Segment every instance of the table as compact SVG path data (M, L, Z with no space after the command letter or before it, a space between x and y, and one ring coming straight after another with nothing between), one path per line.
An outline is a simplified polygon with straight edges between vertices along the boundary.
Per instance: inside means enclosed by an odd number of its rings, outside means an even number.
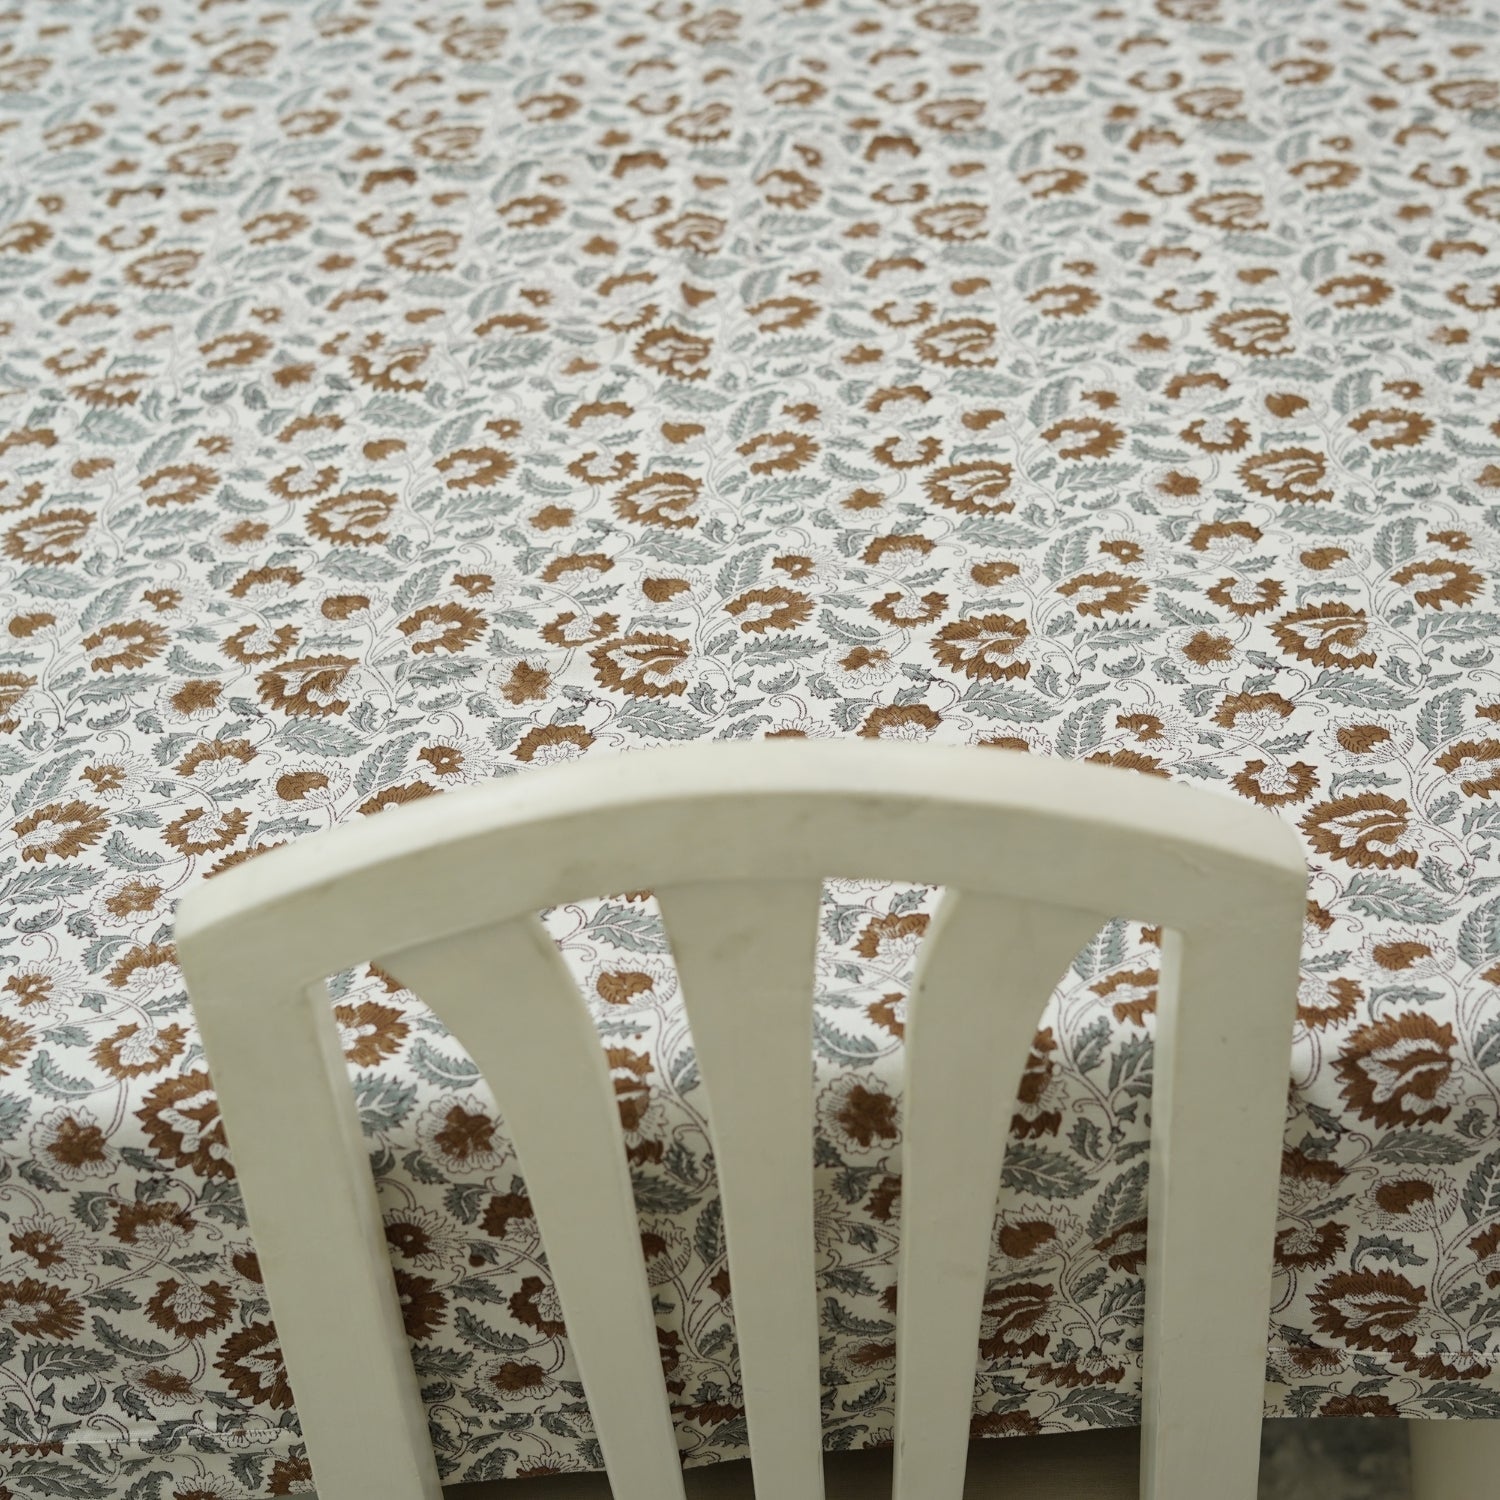
M191 884L329 824L559 759L706 736L886 735L1106 760L1272 806L1303 831L1313 869L1265 1394L1270 1414L1500 1416L1492 1338L1500 1320L1500 694L1494 576L1500 565L1495 14L1468 0L1022 4L341 3L163 4L18 9L0 67L0 147L8 168L0 236L0 774L0 1412L7 1488L80 1499L282 1495L310 1485L278 1348L171 944L173 903ZM444 1475L474 1481L597 1463L523 1186L485 1085L421 1004L366 968L332 986ZM1119 1425L1135 1418L1156 935L1122 917L1080 955L1047 1012L1017 1100L983 1332L975 1432L1000 1435ZM655 908L641 892L547 914L604 1031L640 1197L664 1362L690 1463L744 1451L721 1235L692 1057ZM833 882L818 969L817 1217L832 1445L888 1438L902 997L935 892Z

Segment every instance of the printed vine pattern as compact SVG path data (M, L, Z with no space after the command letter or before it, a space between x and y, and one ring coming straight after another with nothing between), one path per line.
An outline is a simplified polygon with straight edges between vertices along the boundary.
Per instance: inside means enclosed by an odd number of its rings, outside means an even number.
M191 884L339 821L564 759L704 737L891 736L1110 762L1275 808L1302 832L1313 868L1268 1346L1270 1413L1500 1417L1500 719L1496 587L1500 563L1500 151L1495 14L1476 0L1126 0L1025 7L897 0L732 7L679 0L18 6L0 48L0 909L0 1481L7 1495L238 1500L311 1488L286 1374L172 945L172 908ZM527 1196L490 1094L461 1050L417 1000L368 967L331 986L442 1472L453 1481L581 1469L599 1461ZM994 1436L1128 1423L1137 1416L1156 934L1124 914L1079 955L1044 1017L1017 1099L981 1335L974 1431ZM745 1451L729 1278L693 1056L656 907L637 891L546 914L609 1047L680 1440L689 1463ZM902 1005L934 891L831 882L818 961L816 1216L830 1446L890 1439Z

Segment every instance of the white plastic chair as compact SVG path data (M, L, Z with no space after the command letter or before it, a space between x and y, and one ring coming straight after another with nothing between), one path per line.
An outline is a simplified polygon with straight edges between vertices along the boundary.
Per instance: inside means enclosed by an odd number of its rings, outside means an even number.
M1008 1121L1039 1014L1069 962L1106 920L1119 914L1163 925L1151 1156L1141 1491L1150 1500L1253 1500L1256 1488L1275 1218L1306 876L1299 839L1281 819L1228 798L1118 769L985 749L852 740L715 742L590 759L448 794L315 835L195 887L179 905L177 938L321 1500L438 1500L439 1485L325 977L373 958L432 1006L492 1083L535 1209L615 1500L680 1500L684 1493L616 1109L600 1038L538 910L624 890L654 890L673 946L708 1105L724 1213L755 1491L760 1500L821 1500L823 1492L813 1228L811 978L824 876L907 881L946 888L922 949L908 1009L897 1346L895 1500L955 1500L962 1494L989 1247Z

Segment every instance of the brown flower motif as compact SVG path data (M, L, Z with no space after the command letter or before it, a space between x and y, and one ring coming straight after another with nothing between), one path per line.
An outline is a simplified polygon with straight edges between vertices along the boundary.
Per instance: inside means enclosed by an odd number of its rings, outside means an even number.
M1227 191L1200 197L1187 206L1192 219L1207 226L1237 233L1262 230L1268 227L1264 202L1259 194L1242 191Z
M1412 597L1419 606L1440 610L1445 603L1461 606L1471 603L1481 595L1485 581L1483 575L1466 563L1448 557L1407 563L1391 575L1392 581L1412 590ZM1425 586L1413 587L1422 580L1431 580Z
M29 564L61 565L77 561L82 556L81 545L93 522L93 514L78 508L63 508L48 511L17 522L5 533L4 552L12 559Z
M583 484L617 484L624 478L630 477L636 467L636 456L632 453L601 453L596 449L589 449L587 453L582 453L567 466L567 472Z
M919 233L943 242L964 242L982 239L988 232L986 221L987 211L985 204L975 202L950 202L927 206L913 215L913 224Z
M934 471L923 480L924 491L935 504L963 514L1001 514L1013 511L1015 501L1004 498L1012 483L1013 470L1011 465L997 460L983 459L945 466Z
M1478 1269L1485 1278L1486 1285L1492 1289L1500 1285L1500 1225L1492 1225L1467 1242L1479 1262Z
M443 1325L448 1301L447 1295L438 1289L431 1279L397 1268L393 1272L406 1335L412 1341L419 1342L427 1340Z
M524 735L513 752L515 758L524 762L550 761L585 751L594 743L594 737L579 725L547 725L532 729Z
M822 189L802 172L791 167L771 170L756 179L756 185L762 189L768 204L798 212L810 207L822 196Z
M11 671L0 671L0 733L10 733L20 727L21 720L12 712L36 684L37 679L29 674Z
M40 1269L45 1270L67 1261L67 1241L51 1229L34 1228L22 1231L12 1230L9 1235L9 1244L13 1252L24 1255Z
M1082 284L1071 283L1041 287L1030 293L1027 298L1028 303L1035 305L1042 316L1053 318L1083 316L1097 307L1100 301L1100 294L1091 287Z
M1298 447L1271 451L1244 459L1237 471L1245 484L1253 493L1282 502L1309 503L1331 501L1334 496L1333 489L1325 487L1327 465L1325 457L1311 449Z
M163 652L171 639L163 628L149 621L136 620L104 626L85 637L82 644L89 653L90 670L108 673L119 667L134 669L145 665Z
M1119 448L1125 437L1124 430L1112 422L1092 417L1074 417L1061 420L1045 430L1041 437L1055 445L1059 457L1065 460L1107 457Z
M925 467L933 463L942 452L944 445L939 438L930 434L919 439L892 435L880 441L871 451L873 458L884 467L899 471Z
M53 238L53 230L38 220L27 219L13 222L0 235L0 252L25 255L45 247Z
M1041 1430L1040 1420L1030 1413L1023 1410L1005 1413L996 1412L975 1414L970 1421L969 1435L973 1439L999 1437L1026 1436L1036 1436Z
M107 982L114 988L123 988L135 981L142 979L162 984L175 977L176 953L172 945L153 942L131 948L111 966L106 975Z
M1056 1295L1055 1288L1046 1284L1020 1282L990 1289L986 1294L983 1307L980 1353L984 1359L1009 1361L1045 1352L1055 1320L1051 1304Z
M221 335L199 347L208 369L217 370L247 366L268 353L273 347L272 340L263 334L248 329Z
M1461 282L1448 290L1446 297L1449 302L1467 311L1481 313L1500 310L1500 289L1492 283L1481 289L1468 282Z
M1252 759L1230 780L1235 790L1248 799L1267 807L1277 807L1304 801L1318 788L1319 780L1316 768L1301 761L1285 766L1260 759Z
M310 495L323 495L339 482L339 471L329 462L317 469L309 463L294 463L273 476L266 481L266 488L283 499L306 499Z
M1020 174L1019 180L1033 198L1040 199L1069 195L1079 192L1088 182L1088 174L1076 168L1064 167L1038 169Z
M127 1079L161 1071L186 1050L187 1034L185 1028L175 1023L142 1033L143 1022L135 1021L126 1024L95 1045L91 1054L94 1060L105 1072L118 1079Z
M701 255L714 254L721 248L728 225L723 218L699 211L692 211L657 226L653 231L653 240L663 249L685 249Z
M1231 352L1262 358L1293 353L1290 319L1286 314L1270 308L1251 308L1225 312L1216 316L1209 325L1209 336L1216 345Z
M1352 669L1375 666L1377 653L1362 647L1370 628L1365 610L1337 601L1322 604L1309 604L1282 617L1270 627L1281 648L1294 658L1325 667Z
M1297 825L1306 833L1316 851L1357 868L1391 869L1416 867L1418 857L1416 848L1403 846L1411 830L1410 810L1405 800L1394 800L1382 793L1368 792L1316 804Z
M1143 1218L1126 1223L1097 1243L1096 1247L1110 1268L1133 1276L1139 1274L1146 1261L1147 1241L1147 1221Z
M311 1491L314 1487L310 1462L304 1454L295 1454L276 1461L272 1466L267 1483L267 1493L273 1497L286 1497Z
M234 1393L245 1401L279 1410L292 1408L294 1398L288 1379L278 1335L271 1323L254 1322L229 1336L221 1347L214 1366Z
M201 258L199 252L189 249L156 251L125 266L124 275L129 282L150 290L177 289L188 285Z
M1090 986L1091 991L1101 999L1110 1001L1112 1013L1117 1021L1143 1025L1145 1016L1155 1014L1160 970L1147 968L1120 971ZM1127 998L1118 998L1123 990Z
M201 1285L172 1278L158 1283L156 1291L145 1305L146 1316L150 1322L174 1339L198 1339L227 1325L238 1306L237 1300L229 1290L214 1280Z
M349 700L336 696L349 674L357 664L354 658L335 655L316 655L294 659L260 673L257 678L258 694L262 703L295 716L337 716L349 708Z
M198 807L184 813L167 826L162 836L167 843L184 855L218 852L238 840L248 827L249 815L244 810L235 807L221 813Z
M1114 572L1099 572L1079 575L1057 586L1057 592L1073 600L1075 609L1082 616L1101 618L1107 613L1130 614L1149 597L1148 585L1138 578Z
M853 1082L839 1093L835 1111L835 1118L840 1129L863 1149L868 1150L894 1142L898 1136L896 1100L885 1092L865 1088L857 1082Z
M99 842L110 826L102 809L76 799L66 802L55 802L36 809L13 825L22 860L44 863L50 855L66 860Z
M903 628L912 628L933 622L947 609L948 596L932 590L920 597L919 608L913 607L912 595L895 589L869 605L869 612L880 621Z
M189 504L212 492L218 483L219 475L212 469L200 464L181 464L158 469L140 479L140 486L148 506L162 507L171 504Z
M1099 751L1084 757L1088 763L1117 766L1124 769L1165 779L1170 777L1170 772L1158 758L1130 749L1119 749L1111 751Z
M525 703L544 701L552 680L551 673L543 668L536 668L522 661L516 663L506 681L501 688L501 695L507 702L518 706Z
M487 623L484 614L470 606L451 601L446 603L424 606L398 622L397 628L406 636L414 654L430 654L440 649L449 653L459 653L481 638Z
M556 198L549 195L535 195L511 199L497 206L496 212L508 228L516 230L541 228L552 222L566 211L566 205Z
M712 349L711 341L668 324L645 334L636 344L634 354L638 362L673 380L694 381L706 379L709 373L708 362Z
M747 313L756 320L760 333L780 333L803 327L810 323L820 310L818 304L803 296L783 296L765 299L746 308Z
M1488 739L1483 740L1467 739L1451 743L1436 758L1436 764L1450 775L1459 771L1466 779L1460 779L1460 788L1465 795L1487 798L1492 792L1500 791L1500 740Z
M959 318L938 323L926 328L914 344L918 356L927 362L954 369L988 368L998 363L997 324L978 318Z
M1124 1377L1124 1366L1113 1358L1106 1357L1096 1348L1088 1354L1063 1361L1049 1360L1035 1366L1035 1372L1043 1385L1053 1385L1068 1389L1086 1386L1118 1384Z
M1243 449L1249 441L1251 434L1248 424L1238 417L1233 417L1226 420L1211 418L1199 418L1183 429L1180 435L1186 441L1204 451L1215 453L1237 452Z
M1391 297L1393 289L1384 279L1367 274L1351 274L1328 279L1315 288L1318 295L1332 301L1335 306L1342 308L1379 305Z
M633 697L665 697L685 693L688 683L683 667L691 655L691 643L670 635L638 631L617 640L593 647L589 653L597 681L603 687L625 693Z
M549 1318L538 1305L548 1287L541 1277L529 1276L523 1279L519 1290L511 1296L507 1305L511 1316L520 1324L550 1338L564 1336L566 1332L565 1324L559 1319Z
M541 627L539 634L551 645L566 648L578 647L609 638L615 633L619 622L617 614L603 613L591 618L581 618L573 611L564 611Z
M1336 159L1309 159L1298 163L1289 169L1290 175L1309 191L1324 191L1346 187L1357 180L1361 172L1360 166L1352 162Z
M444 474L447 488L454 490L492 487L500 483L513 471L515 462L509 453L489 445L455 450L437 461L435 467Z
M867 922L854 946L854 952L868 961L888 955L886 945L894 945L898 948L922 937L930 925L930 917L927 913L916 912L912 913L892 913L872 918Z
M933 654L941 665L972 679L1012 680L1029 676L1032 663L1017 654L1024 649L1030 634L1028 623L1005 614L996 613L970 616L944 626L931 643Z
M406 784L387 787L358 805L357 812L367 816L376 814L392 806L403 805L432 796L439 795L438 790L425 782L419 781Z
M40 480L22 484L10 476L0 476L0 514L25 510L39 501L46 492Z
M807 621L812 615L814 603L810 596L784 587L770 587L749 590L723 605L727 613L739 618L741 632L762 634L769 630L793 630Z
M273 629L251 622L232 633L222 642L221 649L234 661L248 665L272 660L285 655L296 646L299 636L297 628L289 623Z
M0 1281L0 1324L24 1336L69 1342L83 1330L83 1307L67 1289L28 1277L18 1281Z
M752 473L792 472L805 466L819 453L820 447L811 437L791 431L761 433L739 445L737 450L741 455L751 459L750 468ZM757 453L762 457L753 458Z
M1367 409L1350 418L1348 424L1351 429L1362 434L1375 433L1367 439L1372 449L1383 450L1419 445L1431 432L1433 427L1432 421L1417 411L1401 408Z
M1062 1122L1062 1112L1049 1107L1051 1087L1057 1070L1050 1056L1056 1049L1056 1039L1051 1027L1040 1029L1034 1039L1021 1078L1017 1096L1018 1111L1012 1116L1010 1128L1013 1135L1030 1138L1056 1134Z
M348 492L320 500L306 513L305 524L311 535L336 544L367 546L382 544L389 539L388 523L397 503L395 495L377 489Z
M612 503L617 515L628 521L669 528L689 528L697 525L699 518L693 509L702 488L700 479L680 472L669 471L656 473L628 483L616 495Z
M0 1015L0 1074L9 1072L20 1066L35 1045L36 1037L31 1028L23 1023L8 1016Z
M1338 1272L1319 1283L1311 1298L1314 1324L1322 1332L1353 1348L1406 1353L1412 1350L1425 1313L1428 1292L1394 1271Z
M148 1141L160 1157L179 1167L189 1167L202 1178L233 1177L217 1101L206 1071L196 1070L190 1073L165 1079L150 1092L134 1116L142 1122Z
M1328 1267L1344 1251L1347 1241L1347 1226L1338 1223L1327 1222L1314 1228L1302 1225L1296 1225L1281 1229L1275 1237L1274 1256L1277 1265L1290 1270L1307 1270Z
M456 265L461 239L454 231L442 229L431 229L406 235L387 243L383 257L391 266L416 273L450 270Z
M1452 1027L1421 1012L1406 1011L1354 1031L1335 1064L1345 1102L1362 1118L1384 1127L1436 1124L1447 1117L1455 1100L1454 1055L1455 1036Z
M1276 608L1284 598L1285 586L1275 579L1262 579L1250 585L1230 575L1206 590L1206 597L1239 618L1249 617Z
M889 738L926 740L942 721L940 713L923 704L879 706L867 715L858 732L859 736L872 739Z
M398 1010L374 1001L364 1001L357 1006L343 1005L335 1007L334 1014L343 1034L343 1048L346 1059L358 1067L371 1068L397 1053L410 1028Z

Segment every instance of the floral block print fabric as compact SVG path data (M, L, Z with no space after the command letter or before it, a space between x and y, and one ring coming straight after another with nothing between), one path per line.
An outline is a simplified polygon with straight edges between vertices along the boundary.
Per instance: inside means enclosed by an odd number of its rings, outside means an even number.
M696 737L889 736L1108 762L1272 807L1301 831L1314 870L1288 1118L1265 1401L1271 1414L1500 1416L1500 613L1500 18L1475 0L908 0L733 4L594 0L58 3L0 15L0 771L0 1495L245 1500L309 1487L290 1389L172 945L173 903L192 884L322 828L498 775ZM441 1470L457 1481L599 1464L529 1202L491 1094L420 1003L367 967L332 985ZM975 1432L999 1436L1127 1423L1136 1418L1156 935L1125 913L1078 957L1044 1018L1017 1100L978 1354ZM547 914L604 1033L636 1181L666 1376L689 1463L745 1452L728 1274L694 1061L655 907L638 891ZM829 1445L889 1439L903 998L935 892L831 883L818 962L816 1200Z

